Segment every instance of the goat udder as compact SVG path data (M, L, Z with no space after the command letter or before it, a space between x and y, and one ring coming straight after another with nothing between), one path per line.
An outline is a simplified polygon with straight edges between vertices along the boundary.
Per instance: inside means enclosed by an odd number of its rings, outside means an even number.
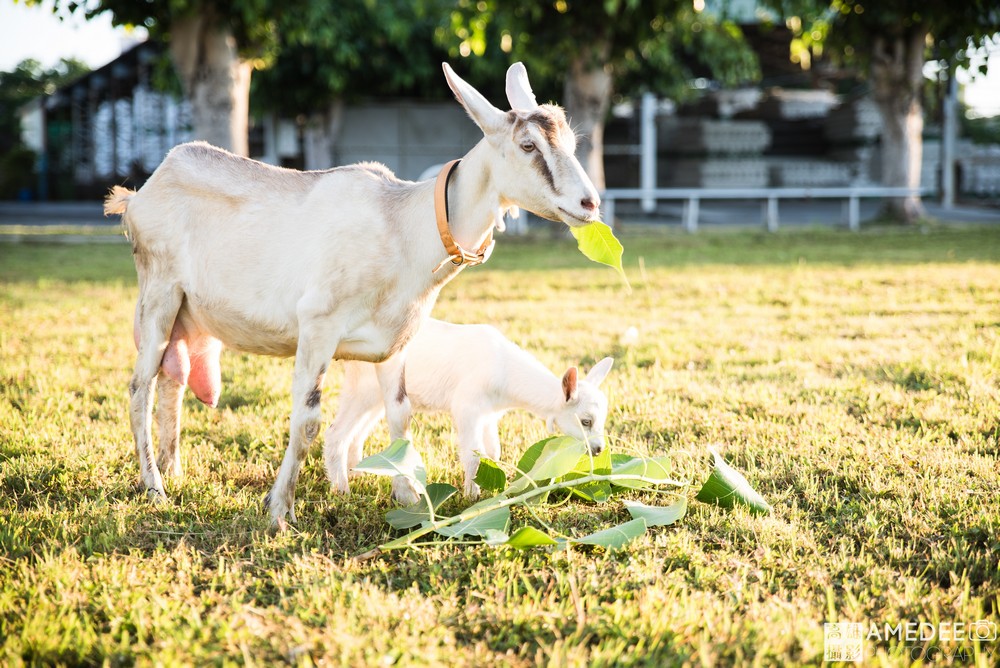
M221 378L220 357L222 345L218 339L201 335L190 335L179 322L175 322L172 329L170 339L161 362L161 370L180 385L189 387L200 401L212 407L217 406L221 390ZM135 342L138 348L139 336L137 322L133 332Z

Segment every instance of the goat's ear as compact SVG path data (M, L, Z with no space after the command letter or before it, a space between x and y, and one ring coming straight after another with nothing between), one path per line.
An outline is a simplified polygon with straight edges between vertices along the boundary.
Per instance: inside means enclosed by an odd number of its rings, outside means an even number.
M526 69L520 61L510 66L506 75L506 92L508 100L512 109L529 111L535 109L538 105L529 83Z
M576 367L570 367L566 372L562 378L562 386L567 403L573 401L577 398L577 390L578 372Z
M463 106L472 119L486 135L494 134L506 126L506 115L494 106L474 88L458 76L447 63L441 63L449 86L458 100Z
M599 386L606 377L610 370L614 361L612 357L605 357L596 364L589 372L584 379L595 386Z

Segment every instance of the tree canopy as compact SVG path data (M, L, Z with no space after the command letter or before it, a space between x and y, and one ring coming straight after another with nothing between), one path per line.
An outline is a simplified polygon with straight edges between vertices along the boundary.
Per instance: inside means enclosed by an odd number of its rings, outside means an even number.
M44 94L51 94L59 86L89 71L89 66L78 60L64 58L51 68L44 68L39 61L32 59L23 60L10 72L0 72L0 197L4 198L17 196L20 190L34 185L35 178L34 174L36 155L22 143L19 111L23 105Z
M880 0L769 0L769 4L787 17L794 17L797 35L805 47L823 50L837 59L866 67L870 65L875 36L891 39L919 30L929 35L925 42L928 58L941 59L953 66L969 65L968 48L982 45L1000 29L1000 4L986 0Z
M534 80L563 82L563 92L559 96L579 134L578 157L599 190L604 187L603 154L603 128L615 91L633 93L643 89L679 98L689 92L688 83L695 76L708 76L726 83L754 80L758 75L757 60L736 25L708 12L698 11L690 0L550 0L529 4L514 0L459 0L452 14L450 37L452 53L481 56L498 47L512 60L525 60ZM541 98L550 97L542 85Z
M441 73L441 62L447 58L447 52L433 40L439 26L443 3L439 0L417 2L395 1L345 0L338 3L335 11L309 12L296 15L286 14L277 21L276 55L271 65L255 77L254 99L264 107L280 113L295 114L325 109L334 99L384 95L444 98L448 95Z
M450 35L440 35L454 55L481 57L501 49L512 60L524 60L528 65L534 79L563 83L572 63L583 54L591 61L611 70L617 93L632 94L650 90L676 99L691 95L690 81L696 77L710 77L725 85L755 81L759 76L757 61L736 24L710 12L696 10L691 0L608 0L604 2L590 2L586 0L558 0L526 4L515 0L458 0L452 11Z

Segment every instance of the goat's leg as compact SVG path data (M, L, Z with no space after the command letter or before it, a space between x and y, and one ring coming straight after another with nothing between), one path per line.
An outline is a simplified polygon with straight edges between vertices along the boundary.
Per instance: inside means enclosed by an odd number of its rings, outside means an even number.
M405 350L384 362L376 365L376 373L381 391L391 443L400 439L412 440L410 430L411 404L406 391L404 371L405 361ZM394 498L401 503L409 505L417 502L421 495L404 476L395 476L392 485Z
M377 424L382 418L385 412L380 405L376 410L371 411L360 420L357 427L354 431L350 446L347 465L349 477L355 477L362 474L350 470L356 467L363 457L364 445L367 439Z
M179 449L180 435L180 418L185 387L176 381L167 374L161 371L158 377L157 386L158 396L157 418L159 425L159 452L157 464L163 476L181 477L183 471Z
M332 491L336 493L349 493L349 479L357 475L351 471L361 459L365 442L382 416L382 409L380 405L372 410L359 415L355 413L341 421L341 412L325 434L324 457L326 468Z
M264 502L272 517L272 524L282 531L287 528L286 517L295 523L294 502L294 492L301 466L311 444L319 432L321 417L321 394L327 368L339 340L311 322L300 320L300 336L294 366L292 389L292 407L289 443L273 487L266 496Z
M482 455L494 461L499 461L501 453L501 447L499 439L498 426L499 417L494 416L486 419L481 422L483 450Z
M358 463L362 446L382 412L381 393L374 370L371 365L359 362L349 362L344 365L345 374L339 407L335 418L325 433L324 458L327 474L334 492L349 492L348 474L350 469Z
M484 422L481 411L471 405L464 405L453 408L453 412L458 438L459 459L464 472L464 491L467 497L474 499L480 495L480 487L474 482L478 470L481 454L488 456L487 447L483 440Z
M141 287L139 301L136 311L138 338L138 350L135 368L129 387L130 397L130 421L140 468L140 480L152 501L166 500L162 477L154 456L151 428L154 395L161 362L169 340L170 332L183 299L183 293L179 286L147 282Z

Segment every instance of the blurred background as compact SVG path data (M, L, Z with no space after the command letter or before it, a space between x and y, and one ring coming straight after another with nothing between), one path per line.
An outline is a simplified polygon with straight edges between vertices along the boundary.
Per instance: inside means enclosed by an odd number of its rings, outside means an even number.
M768 189L890 186L913 189L913 196L886 199L885 213L903 220L919 219L929 201L993 209L1000 203L1000 7L992 2L809 0L636 0L515 2L506 0L345 0L334 3L309 0L164 0L148 3L113 0L1 2L0 22L0 200L28 202L98 201L113 183L139 187L172 146L198 138L265 162L300 169L323 169L364 160L380 160L404 179L417 179L434 166L466 152L482 136L451 97L439 67L443 60L503 109L503 72L512 61L525 61L538 99L562 104L580 138L579 156L598 188L741 189L765 197Z

